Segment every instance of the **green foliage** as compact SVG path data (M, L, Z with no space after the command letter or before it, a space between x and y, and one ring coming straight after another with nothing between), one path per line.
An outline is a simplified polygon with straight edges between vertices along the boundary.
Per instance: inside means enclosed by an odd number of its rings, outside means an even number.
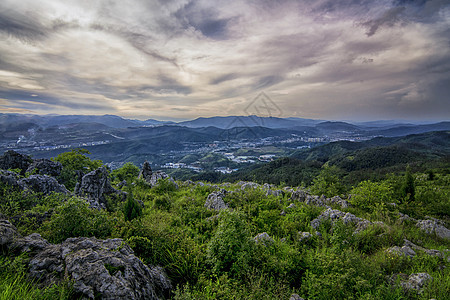
M243 214L237 211L231 212L227 210L223 210L219 216L220 221L217 229L214 235L208 245L207 254L209 260L213 266L214 271L220 274L224 272L228 272L233 275L238 275L243 270L247 269L253 249L253 243L251 239L247 224L245 223Z
M315 178L311 187L310 186L311 192L317 195L324 195L327 197L332 197L336 195L339 195L345 191L345 188L339 179L341 172L338 167L334 166L330 166L324 165L319 175Z
M408 165L404 179L403 186L402 184L401 191L402 195L406 202L410 201L414 201L415 197L415 184L413 175L411 174L411 170L409 165Z
M387 181L379 182L364 181L359 183L359 185L350 191L351 196L350 203L368 212L372 212L377 206L383 206L389 203L393 202L393 190L391 185Z
M72 149L71 151L62 153L52 160L62 163L63 168L59 179L69 190L73 190L77 182L78 178L78 172L85 174L98 168L102 166L102 162L99 160L92 160L86 155L91 153L84 149Z
M134 181L138 176L140 171L139 168L132 163L131 162L127 162L120 168L116 169L112 171L111 176L114 182L120 182L125 180L126 182L130 183Z
M44 224L44 229L43 236L53 243L59 243L70 237L76 237L80 236L85 237L89 237L94 236L98 238L103 238L108 237L111 233L113 228L114 220L108 216L107 212L100 210L90 209L88 203L81 199L75 198L71 198L56 209L50 220Z
M127 195L127 199L124 205L123 212L124 212L124 216L126 221L130 221L142 215L142 208L140 204L134 199L131 190L130 190Z

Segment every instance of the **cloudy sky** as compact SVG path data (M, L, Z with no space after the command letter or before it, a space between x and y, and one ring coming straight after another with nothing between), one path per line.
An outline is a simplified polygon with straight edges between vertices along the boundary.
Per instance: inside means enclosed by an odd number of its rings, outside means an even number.
M284 0L192 0L0 0L0 113L75 114L114 114L130 118L183 119L221 115L244 115L257 112L276 116L350 120L398 119L450 120L450 5L448 0L306 0L302 1ZM263 91L267 97L257 98Z

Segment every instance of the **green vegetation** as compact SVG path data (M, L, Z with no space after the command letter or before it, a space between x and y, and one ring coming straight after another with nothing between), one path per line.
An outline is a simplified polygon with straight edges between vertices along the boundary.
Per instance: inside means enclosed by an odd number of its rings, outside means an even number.
M53 243L59 243L69 237L80 236L103 238L123 238L145 264L162 266L174 285L172 299L288 299L293 292L307 299L446 299L450 290L450 271L447 252L443 257L431 256L418 249L414 257L396 255L386 251L390 247L403 246L405 238L421 247L442 251L449 248L450 241L421 231L412 220L403 219L399 213L406 214L416 219L439 218L449 229L450 221L450 163L443 158L413 162L408 169L402 161L387 173L385 167L364 169L365 177L361 177L329 159L324 162L284 158L239 174L233 174L233 182L243 179L277 184L273 189L282 189L285 185L300 186L314 194L330 197L338 195L350 202L351 207L343 208L331 204L332 208L372 221L366 228L358 229L350 223L325 221L316 230L310 223L327 208L292 200L290 190L277 196L267 194L262 186L244 190L236 183L209 184L162 180L153 188L137 177L137 168L130 163L112 172L111 176L117 188L128 192L127 200L106 210L94 210L82 199L54 194L47 196L17 191L6 185L0 186L0 212L10 219L23 235L36 231ZM71 282L44 288L27 277L27 256L15 256L5 249L1 249L0 262L0 299L68 299L72 297ZM76 171L89 171L103 164L99 161L91 161L83 150L74 150L54 158L65 166L60 180L72 186L76 181ZM406 290L390 282L398 273L409 274L420 272L429 273L434 279L419 292ZM220 189L228 190L223 199L230 208L219 212L205 208L205 201L209 194ZM256 242L254 236L264 232L273 240L264 242ZM121 270L106 264L107 269L112 275ZM308 238L301 240L301 232L311 233ZM345 162L353 161L347 152ZM128 183L124 186L118 184L124 180Z
M73 191L79 176L82 174L85 174L96 169L101 166L102 166L102 162L98 160L92 160L86 155L91 153L84 149L74 149L69 152L65 152L60 154L52 160L62 163L63 169L59 179L66 187L68 189Z

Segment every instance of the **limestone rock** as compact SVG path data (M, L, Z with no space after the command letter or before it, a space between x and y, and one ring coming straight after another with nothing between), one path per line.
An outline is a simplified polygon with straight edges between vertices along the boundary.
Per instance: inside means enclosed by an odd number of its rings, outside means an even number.
M259 186L260 188L260 185L254 182L243 182L241 186L241 190L254 189L258 188Z
M117 190L113 188L109 181L108 172L105 167L101 167L96 170L90 172L82 177L81 183L77 184L75 188L75 194L79 196L87 198L88 202L89 202L91 207L96 208L105 208L106 202L105 195L111 195L115 194L122 198L122 202L126 197L126 193Z
M272 195L276 197L282 196L284 195L284 191L282 190L276 190L268 189L266 193L266 196Z
M11 224L8 220L0 219L0 246L7 246L13 242L15 238L21 237L17 230L15 226Z
M150 181L153 173L149 162L147 161L145 161L143 165L143 167L139 174L139 178L144 180L148 182Z
M320 224L326 220L331 220L333 225L337 220L341 220L345 224L351 224L355 225L356 229L354 233L357 233L365 229L373 223L368 220L357 217L349 212L345 213L341 211L334 209L329 208L320 215L315 219L311 221L311 226L315 229L319 228ZM381 221L379 224L383 224Z
M300 295L293 293L295 294L292 294L289 299L290 300L303 300L305 299L299 296Z
M209 194L204 205L207 209L219 211L220 210L229 208L228 207L228 205L224 202L223 197L226 195L222 192L213 192Z
M24 155L16 152L12 150L9 150L4 153L4 155L0 156L0 169L6 170L11 169L19 169L21 170L21 174L24 175L29 166L32 162L32 160L30 156Z
M387 249L386 252L399 256L415 257L416 253L412 248L408 246L404 246L400 247L399 246L395 246Z
M400 274L395 274L391 276L390 280L392 284L396 284L398 282L401 287L406 291L415 291L420 294L422 291L424 286L428 283L433 280L432 276L427 273L415 273L411 274L408 276L407 274L399 273Z
M297 190L299 191L293 191L290 200L292 201L296 201L305 202L306 199L308 195L305 191L301 190Z
M62 164L48 159L35 159L30 165L26 171L26 172L33 173L31 172L36 172L36 174L45 175L56 177L60 175L62 170Z
M268 246L274 243L274 240L265 232L264 232L255 236L254 239L256 243L261 243L265 246Z
M10 171L0 170L0 182L9 186L16 188L20 188L19 184L17 182L19 179L16 173Z
M17 252L22 252L35 253L41 251L51 244L48 241L41 237L41 235L37 233L33 233L25 237L21 237L16 239L9 247L10 250Z
M428 234L435 234L439 237L443 239L450 239L450 230L448 229L444 226L436 219L430 219L426 220L419 220L416 224L417 227L424 231Z
M156 186L157 185L159 180L167 178L169 178L169 177L165 172L161 171L157 171L153 173L150 178L150 179L146 181L152 186Z
M298 238L300 242L302 242L310 240L313 236L311 233L307 232L298 232Z
M49 194L53 192L57 193L68 194L70 193L64 185L59 184L55 178L45 175L32 175L27 178L24 178L18 181L18 184L26 190L30 190L37 193L41 193L45 195Z
M48 246L30 261L30 273L31 277L44 283L49 284L68 278L74 281L74 291L89 299L99 296L103 299L163 299L171 288L171 284L160 267L149 268L133 254L133 250L120 239L101 240L94 238L70 238L61 244Z

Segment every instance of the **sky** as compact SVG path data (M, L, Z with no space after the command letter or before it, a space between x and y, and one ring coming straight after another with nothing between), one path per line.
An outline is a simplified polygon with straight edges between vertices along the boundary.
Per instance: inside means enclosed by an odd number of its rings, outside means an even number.
M302 1L284 0L126 0L0 0L0 113L53 114L112 114L136 119L184 120L202 117L258 114L262 116L295 117L336 120L450 120L450 0L306 0Z

